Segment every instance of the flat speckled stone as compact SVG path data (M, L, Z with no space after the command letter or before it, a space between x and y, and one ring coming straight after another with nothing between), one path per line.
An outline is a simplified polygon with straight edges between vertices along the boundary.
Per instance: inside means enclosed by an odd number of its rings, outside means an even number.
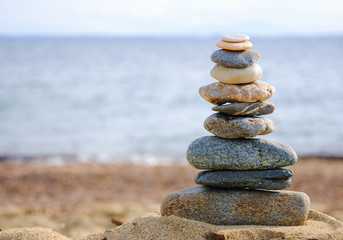
M213 107L212 110L222 112L220 113L225 113L229 115L242 116L257 116L271 114L275 110L275 106L273 103L269 102L250 102L248 103L235 103L227 104L216 106Z
M220 82L216 82L202 87L198 90L201 97L202 97L207 101L211 103L216 105L220 105L229 102L245 102L260 101L264 101L268 99L273 95L275 91L274 87L264 82L258 80L251 83L238 85L230 84L225 84Z
M297 156L294 150L290 147L288 145L269 140L255 138L249 139L225 139L213 136L206 136L194 140L188 147L186 155L188 161L194 168L201 169L228 170L242 170L265 169L270 169L291 166L297 162Z
M226 138L231 138L229 139L235 138L254 137L258 135L265 135L273 132L274 128L274 124L272 120L266 118L258 117L246 117L232 116L225 114L221 113L213 114L206 119L204 123L204 128L213 134L219 137Z
M231 68L244 68L250 66L256 62L259 59L260 55L259 53L251 50L233 51L221 49L212 53L211 58L212 61L223 66Z
M216 42L216 46L223 49L235 51L250 49L253 45L250 41L239 42L237 43L228 42L221 40L220 40Z
M195 183L197 184L215 187L226 188L244 188L257 189L278 190L285 189L291 185L291 177L293 174L291 170L287 169L269 169L267 170L247 170L243 171L231 170L223 170L221 171L217 170L203 171L198 173L195 179Z
M308 215L310 202L309 198L305 193L290 191L269 191L241 189L228 189L214 188L203 186L199 186L181 190L168 194L163 201L161 205L161 216L167 216L174 215L180 217L204 222L216 225L262 225L285 226L295 226L304 225Z
M258 64L254 64L245 68L228 68L224 66L217 64L212 68L212 69L210 73L211 76L215 79L223 83L230 84L240 84L249 83L257 80L261 78L262 74L262 70L261 68Z

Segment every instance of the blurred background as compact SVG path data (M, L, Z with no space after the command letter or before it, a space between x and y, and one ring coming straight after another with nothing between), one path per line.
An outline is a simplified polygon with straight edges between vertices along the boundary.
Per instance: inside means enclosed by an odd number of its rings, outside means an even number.
M208 134L201 124L210 113L212 105L201 98L198 93L199 87L216 81L208 74L214 64L210 59L210 54L218 48L214 44L223 34L239 32L250 35L254 50L260 52L262 58L257 62L263 69L262 80L276 87L276 94L269 100L276 104L277 110L268 117L275 122L276 128L273 133L264 137L291 145L301 155L343 156L343 67L343 49L341 45L343 38L343 10L340 1L289 1L281 3L272 1L223 2L173 1L45 1L41 0L27 1L0 1L0 153L3 157L54 156L50 161L59 161L56 156L67 155L82 161L131 161L148 164L164 163L183 156L190 142L196 138Z
M203 122L212 112L212 105L199 96L198 88L216 81L209 73L214 64L210 59L211 53L217 49L215 43L223 34L244 33L249 35L255 51L261 54L258 64L263 68L262 80L276 87L276 94L269 100L277 105L275 112L267 117L273 120L276 127L274 133L262 137L291 145L305 160L294 177L293 189L306 191L323 209L338 217L343 216L343 205L336 205L343 197L342 186L343 126L343 4L340 0L314 1L281 1L262 0L231 1L129 0L123 1L57 0L0 0L0 155L2 183L0 189L4 193L0 198L2 204L26 204L24 209L2 208L7 223L10 216L39 214L55 216L62 212L70 214L77 204L95 202L126 201L155 202L159 202L165 193L194 183L195 170L190 169L184 156L188 145L199 136L210 135L203 127ZM60 225L49 224L69 236L83 235L68 232L83 224L84 216L75 221L55 219ZM69 163L97 164L141 164L132 172L137 178L130 177L127 168L101 165L77 165L80 173L70 165L63 167ZM127 215L122 204L116 207L106 205L105 215L127 219L135 214ZM48 166L10 165L14 163L40 162ZM158 165L181 165L180 168L147 168ZM29 221L13 222L12 226L25 226ZM157 177L164 178L158 186L151 186ZM175 185L175 175L186 175ZM319 180L323 184L309 187L309 183ZM28 225L45 225L46 219ZM31 190L19 188L20 183L27 184ZM74 203L67 207L62 204L67 199ZM336 188L327 193L329 185ZM321 202L331 202L323 207ZM92 182L90 176L99 183Z

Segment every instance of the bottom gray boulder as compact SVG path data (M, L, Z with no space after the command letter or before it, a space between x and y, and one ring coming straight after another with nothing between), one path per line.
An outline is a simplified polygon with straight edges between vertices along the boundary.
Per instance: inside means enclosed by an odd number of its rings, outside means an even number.
M262 225L285 226L293 226L304 225L308 215L310 202L309 198L305 193L290 191L269 191L242 189L228 189L214 188L203 186L198 186L181 190L168 194L163 201L161 205L161 216L167 216L174 215L180 217L212 224L217 225Z

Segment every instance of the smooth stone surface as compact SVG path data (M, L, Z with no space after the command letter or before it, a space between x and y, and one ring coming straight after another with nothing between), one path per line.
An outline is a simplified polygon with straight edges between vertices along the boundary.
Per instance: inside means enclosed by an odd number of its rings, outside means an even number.
M260 53L251 50L233 51L223 49L219 49L212 53L211 58L212 61L216 63L226 67L237 68L244 68L250 66L256 62L260 57Z
M244 34L230 34L226 35L223 35L222 38L223 41L235 43L238 42L248 41L250 39L248 35Z
M81 239L84 240L140 240L144 239L163 240L169 239L170 240L237 240L291 240L307 240L311 239L330 240L343 239L343 222L315 210L310 209L305 225L301 226L282 226L244 225L227 226L223 225L214 225L198 221L191 220L175 216L161 216L156 213L150 213L127 222L119 227L113 228L102 233L94 234Z
M256 117L247 117L231 116L226 114L220 113L215 113L210 116L205 120L204 124L204 128L213 134L219 137L226 138L231 138L229 139L235 138L254 137L258 135L265 135L270 133L274 131L274 124L272 120L266 118Z
M247 170L243 171L231 170L223 170L221 171L217 170L203 171L198 173L195 179L195 183L197 184L215 187L226 188L243 188L258 189L279 190L284 189L291 186L291 177L293 174L291 170L287 169L269 169L267 170Z
M262 75L262 71L261 67L257 64L254 64L248 67L244 68L228 68L218 64L216 64L212 69L210 72L210 75L217 80L223 83L232 84L239 84L250 83L259 79Z
M216 225L263 225L286 226L293 226L304 225L308 214L310 201L308 196L304 193L300 192L286 191L268 191L240 189L228 189L212 188L204 186L198 186L181 190L168 194L163 201L161 205L161 216L168 216L173 215Z
M199 89L199 93L201 97L202 97L207 101L213 104L220 105L229 102L245 102L260 101L264 101L268 99L273 95L275 91L274 87L264 82L258 80L251 83L238 85L230 84L226 84L217 82L204 86Z
M216 42L216 46L223 49L235 51L250 49L253 45L250 41L247 41L236 43L227 42L222 40L220 40Z
M214 111L218 111L229 115L240 116L257 116L271 114L275 109L275 104L274 104L270 102L250 102L248 103L232 103L216 106L215 106L211 109Z
M237 170L270 169L291 166L297 162L297 156L294 150L288 145L269 140L256 138L248 139L225 139L213 136L204 136L193 141L188 147L186 155L188 161L194 168L201 169L228 170Z

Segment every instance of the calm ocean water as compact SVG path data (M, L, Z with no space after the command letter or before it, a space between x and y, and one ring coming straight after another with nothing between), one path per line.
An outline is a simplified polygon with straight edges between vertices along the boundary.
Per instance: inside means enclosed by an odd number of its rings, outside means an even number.
M0 39L0 156L66 155L77 155L81 159L95 158L99 161L105 161L109 159L127 159L137 162L153 164L170 158L184 156L186 149L193 139L209 134L203 127L203 120L212 113L211 109L212 105L201 98L198 93L199 87L217 81L210 77L209 72L214 64L210 60L211 53L216 50L215 39L114 39L109 38L51 39L4 39ZM254 45L252 49L261 53L261 57L258 62L264 71L261 80L276 86L276 93L269 101L274 102L277 108L273 114L266 116L275 122L276 128L274 132L263 137L291 145L299 155L320 155L343 156L343 58L342 37L326 39L294 38L276 39L252 39Z

